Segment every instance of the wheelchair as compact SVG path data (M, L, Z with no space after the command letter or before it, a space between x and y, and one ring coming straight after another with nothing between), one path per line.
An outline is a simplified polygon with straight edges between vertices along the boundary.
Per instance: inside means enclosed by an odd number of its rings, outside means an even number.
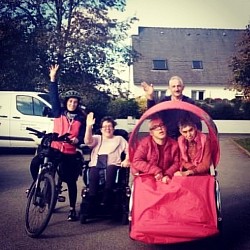
M118 168L116 175L116 179L114 187L111 194L109 203L105 208L102 203L104 192L106 172L106 169L99 169L99 184L98 191L97 195L95 199L95 204L90 210L90 202L91 204L89 193L89 174L90 170L89 163L90 159L91 149L86 146L83 146L82 153L84 160L82 175L84 186L82 190L81 195L82 200L80 205L80 209L79 216L81 224L85 224L91 221L101 219L110 219L121 222L122 225L127 225L128 223L129 203L131 192L129 184L130 172L130 168ZM123 136L127 140L127 131L115 129L114 135L119 135ZM125 156L121 154L121 159L123 160Z

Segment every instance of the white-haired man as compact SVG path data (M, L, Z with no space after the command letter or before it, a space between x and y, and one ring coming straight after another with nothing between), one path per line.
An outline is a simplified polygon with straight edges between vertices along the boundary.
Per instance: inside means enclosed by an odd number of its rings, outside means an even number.
M168 135L173 138L176 139L178 138L180 134L178 126L178 122L185 117L190 117L195 121L197 128L201 130L201 124L200 120L196 116L189 112L182 110L177 109L175 110L171 110L163 111L161 114L163 120L166 125L167 125L168 129ZM184 95L183 94L184 87L185 87L182 79L178 76L174 76L170 78L168 87L171 94L170 96L165 96L162 100L161 98L160 102L169 101L181 101L186 102L191 104L195 104L194 100ZM145 92L147 100L147 107L148 109L155 105L156 103L155 99L154 98L154 88L153 84L149 84L146 82L142 82L141 85L143 89Z

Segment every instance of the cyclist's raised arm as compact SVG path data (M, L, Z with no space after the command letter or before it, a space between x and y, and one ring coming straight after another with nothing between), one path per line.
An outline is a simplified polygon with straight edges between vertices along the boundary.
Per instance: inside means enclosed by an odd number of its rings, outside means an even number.
M50 98L52 106L52 112L54 116L55 117L59 117L61 113L61 109L59 96L58 91L58 85L56 79L56 75L59 68L59 65L55 64L56 65L51 65L50 69L49 67L50 72L49 74L50 78L50 82L49 89Z

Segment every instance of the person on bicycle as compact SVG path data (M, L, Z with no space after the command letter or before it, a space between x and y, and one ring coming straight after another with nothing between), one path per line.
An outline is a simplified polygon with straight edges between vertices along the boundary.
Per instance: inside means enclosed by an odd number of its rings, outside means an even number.
M52 111L54 118L54 123L53 132L58 134L60 136L66 133L69 133L70 142L63 142L53 141L51 146L55 151L55 155L60 154L59 165L59 174L62 181L67 183L70 209L68 217L68 221L73 221L77 220L77 216L75 208L77 197L77 180L80 172L79 169L79 162L76 147L83 142L86 126L86 117L80 107L80 103L81 99L80 95L77 91L71 90L68 91L62 95L64 99L62 108L61 106L56 78L57 72L59 68L59 65L51 65L49 74L50 78L50 83L49 87L50 91L50 98L52 106ZM33 179L36 179L40 163L40 159L36 156L32 160L30 168Z

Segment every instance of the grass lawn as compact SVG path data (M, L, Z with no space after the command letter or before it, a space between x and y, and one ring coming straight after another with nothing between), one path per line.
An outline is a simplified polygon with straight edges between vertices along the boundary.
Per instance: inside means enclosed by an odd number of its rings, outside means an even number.
M250 153L250 138L243 138L241 139L235 139L236 144L237 143L245 149Z

